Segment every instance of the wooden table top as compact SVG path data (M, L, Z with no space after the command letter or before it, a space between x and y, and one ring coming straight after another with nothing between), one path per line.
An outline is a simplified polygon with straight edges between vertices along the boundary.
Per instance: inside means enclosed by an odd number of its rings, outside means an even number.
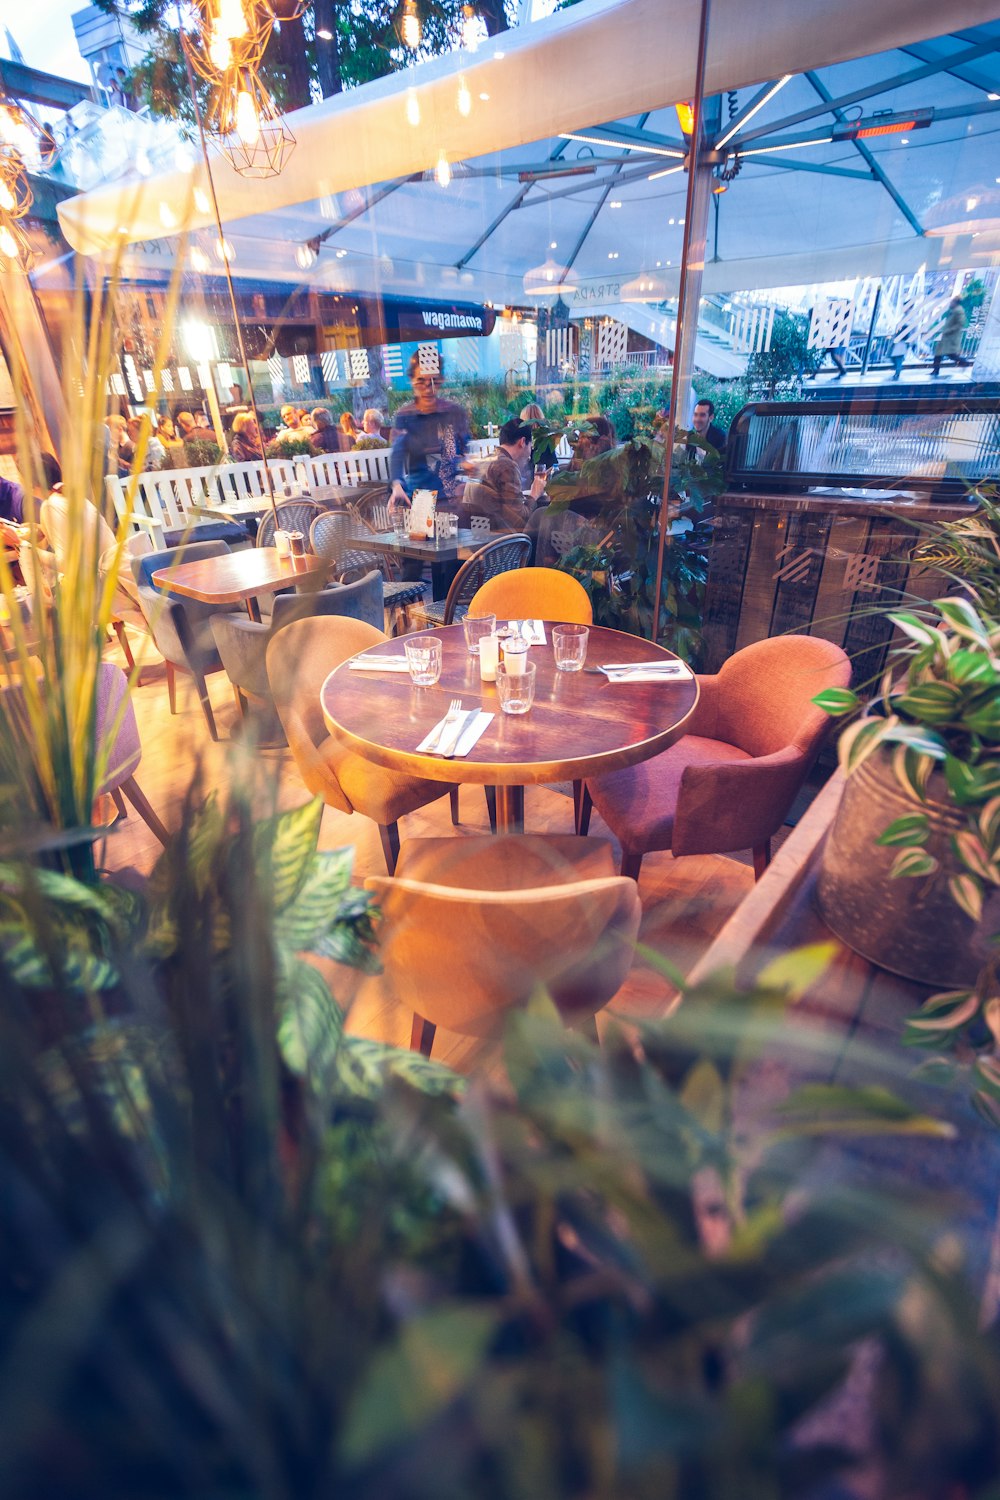
M328 569L329 561L311 554L295 558L280 556L272 546L225 553L160 569L152 575L152 581L158 588L205 603L240 602L260 593L272 592L301 578Z
M675 682L614 684L601 675L556 671L551 640L552 622L545 622L547 645L530 647L529 659L537 668L535 703L528 714L514 717L501 713L495 684L480 681L478 658L468 654L461 624L434 631L443 643L441 680L432 687L414 687L406 674L352 671L346 662L329 674L320 693L327 726L361 755L379 765L438 781L516 786L582 778L635 764L663 751L681 735L699 696L695 678ZM457 697L467 710L480 706L496 715L469 755L449 760L414 750ZM672 654L645 640L602 627L591 627L588 664L673 659ZM378 654L404 655L404 637L368 648Z

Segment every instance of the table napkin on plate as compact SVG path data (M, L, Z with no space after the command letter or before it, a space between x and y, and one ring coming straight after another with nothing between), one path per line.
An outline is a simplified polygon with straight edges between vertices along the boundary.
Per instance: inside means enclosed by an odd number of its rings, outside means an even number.
M495 714L480 709L475 719L464 730L459 739L454 756L464 756L468 754L493 720ZM430 744L436 744L436 738L441 732L444 721L442 718L417 746L417 752L424 752Z
M405 657L381 655L354 657L348 663L349 668L355 670L408 673L409 668Z
M517 633L531 645L537 644L546 645L546 636L542 620L526 620L520 621L512 620L508 622L509 628Z

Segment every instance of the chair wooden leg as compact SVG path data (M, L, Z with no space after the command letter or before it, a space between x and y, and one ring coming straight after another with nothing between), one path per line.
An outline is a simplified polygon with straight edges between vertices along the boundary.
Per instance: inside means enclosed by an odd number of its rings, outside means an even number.
M123 796L121 790L116 787L111 790L110 794L118 815L119 819L126 819L128 815Z
M204 676L193 674L194 676L200 702L212 740L217 742L219 738L212 708Z
M414 1013L412 1025L410 1046L412 1051L418 1051L426 1057L430 1058L436 1031L436 1025L429 1022L419 1015Z
M126 661L128 670L130 674L135 670L135 664L124 622L120 619L113 619L112 624Z
M577 834L584 836L588 835L593 804L590 794L585 782L574 782L574 795L575 825ZM576 794L579 787L579 800Z
M595 1015L591 1015L575 1023L574 1029L596 1045L600 1046L600 1039Z
M233 683L233 690L236 702L242 718L246 719L248 715L248 705L246 697L237 685Z
M133 777L128 777L121 783L121 791L133 806L162 845L166 846L168 839L167 831Z
M497 818L496 791L495 787L489 786L485 786L484 790L490 824L491 832L496 835L497 829Z
M459 787L456 785L451 788L449 793L451 820L453 826L458 826L460 823L459 798Z
M394 874L400 848L398 821L387 825L379 825L379 831L388 874Z
M623 851L620 874L638 880L642 863L643 855Z
M175 668L171 662L166 661L166 673L168 693L169 708L171 715L176 714L176 672Z
M771 861L771 841L768 837L762 844L754 846L752 851L754 867L755 881L760 880Z

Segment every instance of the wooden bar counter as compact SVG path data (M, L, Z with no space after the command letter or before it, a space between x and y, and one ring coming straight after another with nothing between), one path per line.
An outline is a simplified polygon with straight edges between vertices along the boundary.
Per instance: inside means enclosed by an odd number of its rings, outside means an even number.
M930 599L943 592L941 574L911 564L911 551L931 527L972 512L969 504L935 504L903 497L879 500L810 493L755 493L729 490L715 502L704 611L703 671L716 672L725 659L743 646L793 629L821 635L843 646L854 662L854 684L863 684L881 670L893 628L883 611L901 606L904 593Z

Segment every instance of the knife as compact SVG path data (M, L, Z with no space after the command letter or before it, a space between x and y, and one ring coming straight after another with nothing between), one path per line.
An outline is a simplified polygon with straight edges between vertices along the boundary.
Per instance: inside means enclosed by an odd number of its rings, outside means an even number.
M444 758L454 758L459 744L467 731L482 711L477 707L461 716L457 730L447 747L442 747L439 753Z

